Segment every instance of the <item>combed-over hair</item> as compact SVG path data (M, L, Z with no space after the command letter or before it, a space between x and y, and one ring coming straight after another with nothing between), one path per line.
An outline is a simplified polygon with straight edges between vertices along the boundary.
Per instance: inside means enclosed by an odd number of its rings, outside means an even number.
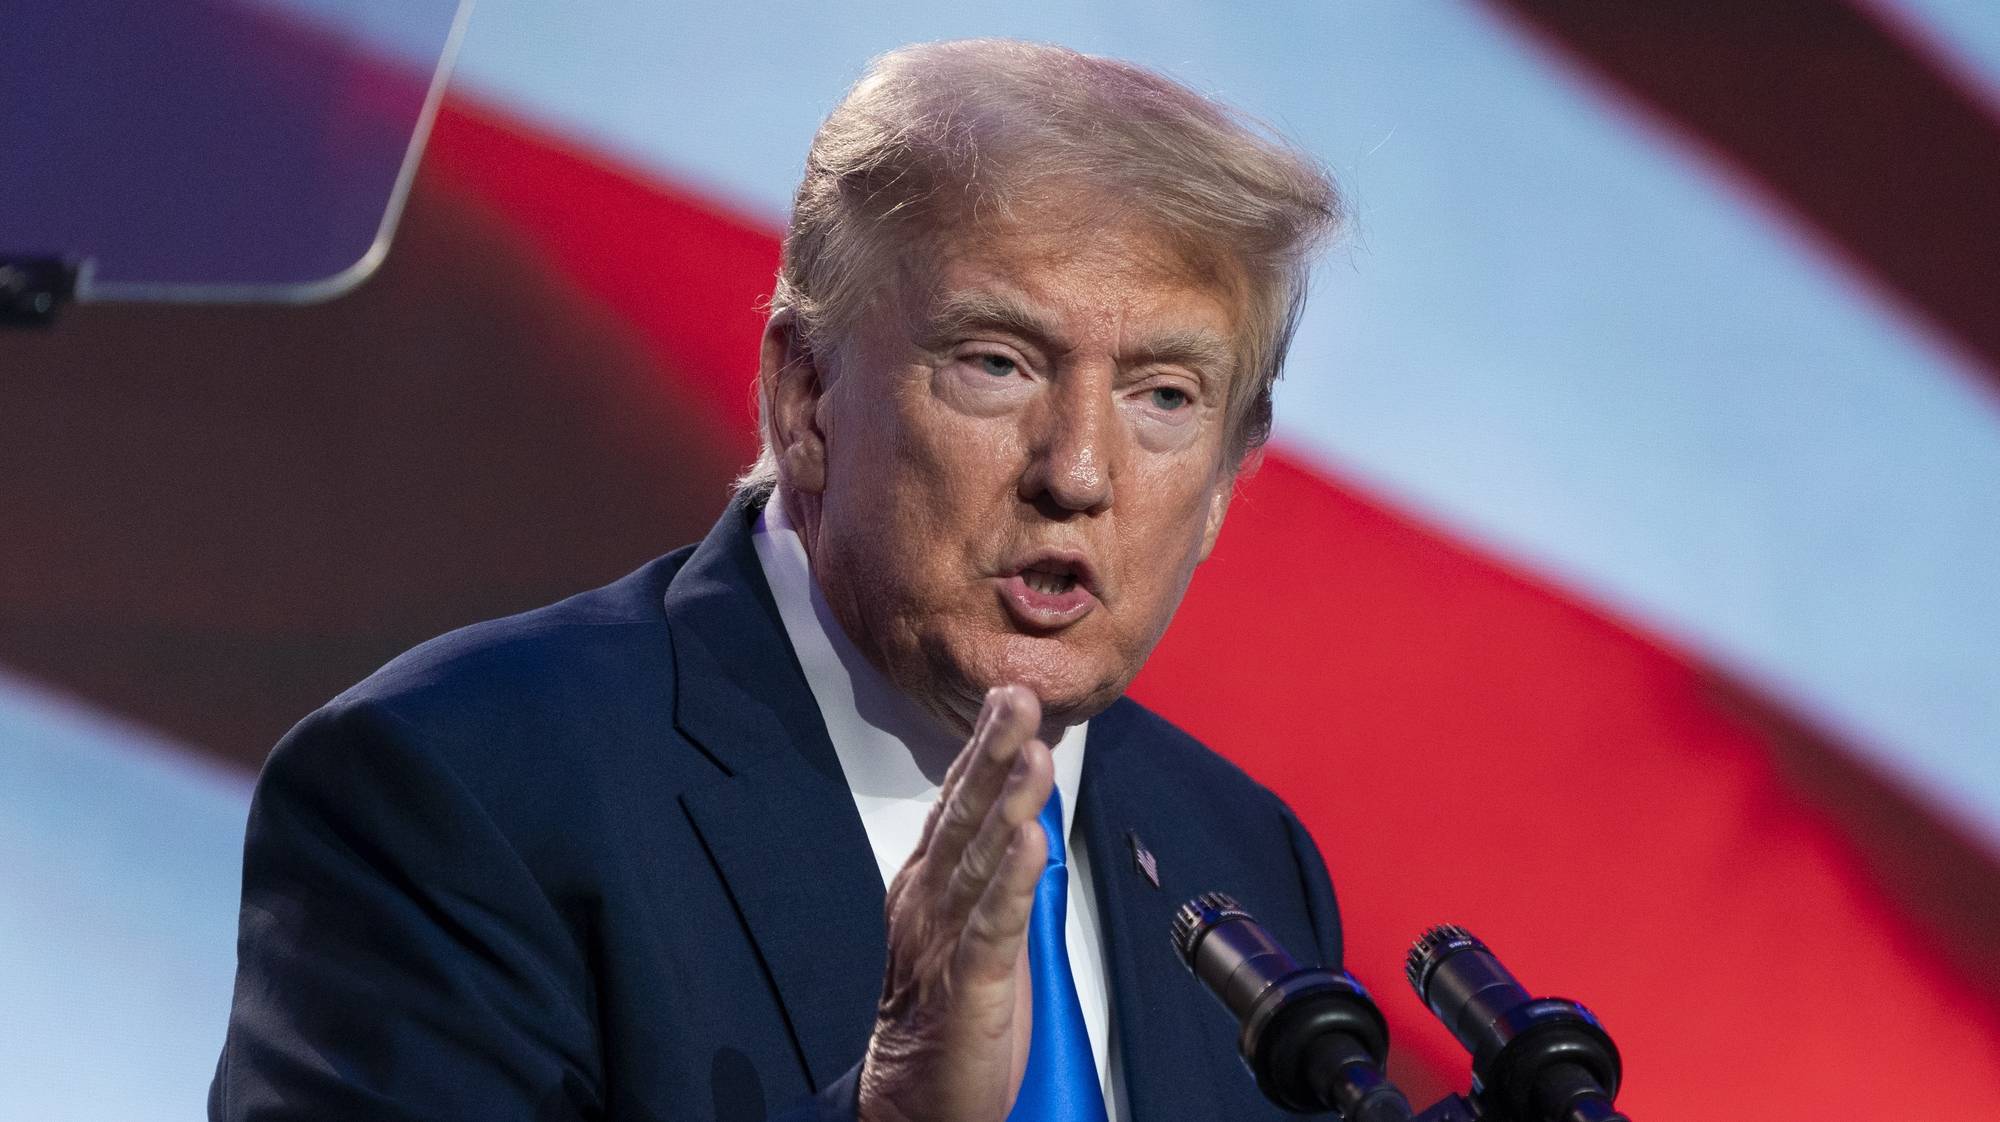
M876 58L815 134L795 199L770 312L791 311L808 350L835 355L863 309L952 235L1053 200L1089 213L1147 224L1182 261L1223 285L1241 286L1245 316L1239 343L1241 372L1231 385L1231 452L1238 461L1261 445L1270 433L1272 392L1302 309L1312 257L1340 220L1340 200L1326 172L1300 150L1240 113L1151 69L1054 46L997 38L911 45ZM768 386L758 390L766 427L763 453L738 488L765 491L778 479L768 426Z

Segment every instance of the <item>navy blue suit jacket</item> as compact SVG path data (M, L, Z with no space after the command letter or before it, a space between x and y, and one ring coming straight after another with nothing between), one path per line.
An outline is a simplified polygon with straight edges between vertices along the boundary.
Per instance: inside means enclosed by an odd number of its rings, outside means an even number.
M238 971L232 1018L209 1102L213 1119L730 1119L851 1117L853 1076L869 1035L885 962L884 885L812 696L788 644L749 539L754 510L737 502L701 544L667 555L612 585L521 616L474 626L415 648L304 721L276 748L258 784L247 835ZM1232 892L1300 957L1339 962L1341 937L1329 878L1307 833L1277 797L1140 705L1123 699L1092 721L1077 815L1090 854L1129 1106L1137 1120L1277 1118L1234 1055L1234 1025L1177 961L1167 936L1176 906L1201 890ZM1158 888L1137 867L1134 838L1157 858Z

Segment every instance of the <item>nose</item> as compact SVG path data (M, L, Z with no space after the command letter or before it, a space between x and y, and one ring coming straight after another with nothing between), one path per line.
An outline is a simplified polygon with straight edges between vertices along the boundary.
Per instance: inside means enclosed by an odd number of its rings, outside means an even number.
M1110 508L1118 447L1117 419L1107 380L1075 376L1059 381L1034 418L1030 461L1021 479L1021 498L1044 507L1047 514L1059 517L1069 513L1096 514Z

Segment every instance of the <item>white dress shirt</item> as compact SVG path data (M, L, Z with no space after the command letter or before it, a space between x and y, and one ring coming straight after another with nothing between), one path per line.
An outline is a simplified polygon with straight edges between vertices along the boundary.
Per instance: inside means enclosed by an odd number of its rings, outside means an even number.
M825 603L780 491L766 505L752 535L758 558L793 649L814 696L864 826L886 887L914 850L945 773L964 741L938 728L934 719L888 682L851 644ZM1073 830L1088 724L1070 727L1053 749L1056 784L1061 794L1070 882L1065 935L1069 958L1109 1115L1113 1122L1124 1121L1122 1074L1110 1060L1114 1053L1107 979L1088 856Z

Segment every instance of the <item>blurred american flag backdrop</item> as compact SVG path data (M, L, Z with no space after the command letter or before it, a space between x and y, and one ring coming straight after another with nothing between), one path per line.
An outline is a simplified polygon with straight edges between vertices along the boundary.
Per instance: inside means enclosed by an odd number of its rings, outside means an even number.
M1276 436L1136 693L1286 796L1319 839L1341 897L1351 971L1377 990L1411 1097L1464 1087L1465 1056L1398 982L1403 948L1428 923L1465 923L1531 986L1591 1005L1626 1054L1624 1106L1636 1119L2000 1118L2000 236L2000 6L1974 0L1319 2L756 5L481 0L387 263L352 295L302 308L78 306L51 330L0 334L0 1118L181 1119L198 1116L228 1013L242 824L255 767L291 722L415 641L604 582L706 531L756 447L750 381L789 194L814 127L869 56L907 41L990 34L1056 41L1157 66L1270 122L1333 168L1353 213L1322 269L1277 402ZM268 0L271 42L238 44L246 67L310 47L351 1ZM383 18L378 82L406 65Z

